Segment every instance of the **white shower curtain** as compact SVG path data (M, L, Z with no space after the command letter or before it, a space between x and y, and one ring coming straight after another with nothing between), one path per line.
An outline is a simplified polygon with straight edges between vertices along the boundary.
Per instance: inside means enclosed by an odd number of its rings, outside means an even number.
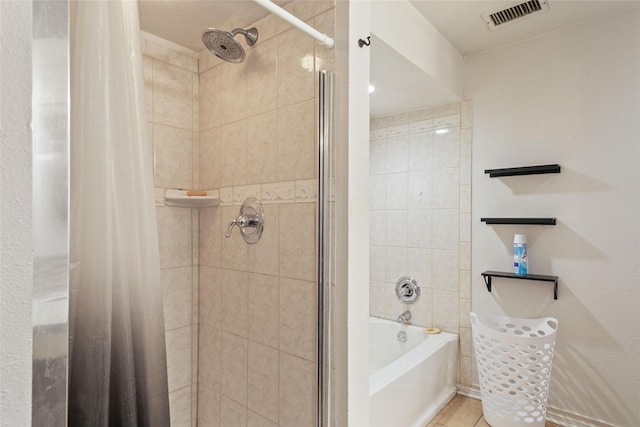
M86 0L77 2L72 46L71 83L71 262L71 288L69 388L69 426L151 426L156 427L169 426L168 390L156 217L153 191L152 148L146 137L144 96L137 2L130 0Z

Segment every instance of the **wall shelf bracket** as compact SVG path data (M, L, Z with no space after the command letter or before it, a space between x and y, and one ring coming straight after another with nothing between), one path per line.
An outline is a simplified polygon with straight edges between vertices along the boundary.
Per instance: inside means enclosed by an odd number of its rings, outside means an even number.
M542 281L550 282L554 284L554 288L553 292L554 296L554 300L558 300L558 276L548 275L538 275L534 274L522 275L516 275L515 273L495 271L486 271L481 273L488 291L491 292L492 284L492 277L527 280Z

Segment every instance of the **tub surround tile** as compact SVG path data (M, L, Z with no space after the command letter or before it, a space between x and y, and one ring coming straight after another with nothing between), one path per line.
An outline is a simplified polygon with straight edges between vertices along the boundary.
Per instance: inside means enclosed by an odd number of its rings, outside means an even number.
M192 321L192 281L193 283L192 273L193 267L185 267L183 268L166 269L161 271L161 279L163 290L165 329L167 331L191 325Z
M227 398L246 406L247 398L247 389L248 373L247 369L248 363L248 342L245 338L239 337L222 331L221 370L221 393L223 397L223 402Z
M407 209L408 205L408 173L400 173L388 174L386 177L386 209Z
M171 427L191 427L191 386L169 393L170 415Z
M162 208L156 208L157 215L160 256L160 264L163 269L170 268L191 266L192 260L191 209L187 208L164 207Z
M198 425L210 426L215 427L220 426L220 414L221 396L219 392L214 390L200 383L198 385Z
M470 309L470 282L471 197L472 105L470 101L370 119L370 314L393 320L406 309L412 310L414 324L439 327L450 332L459 333L461 328L465 356L460 356L461 370L466 361L470 343L468 313ZM407 306L398 302L395 293L395 282L401 275L410 275L417 279L422 288L421 298L415 305ZM406 243L401 229L406 229Z
M202 266L207 266L220 267L222 264L222 235L221 208L214 208L210 209L200 209L199 212L199 264Z
M212 390L216 391L220 391L222 367L221 361L222 343L222 332L218 327L201 324L199 330L199 354L204 356L199 358L198 380L198 384L203 385Z
M370 175L369 196L369 202L371 210L376 210L385 209L386 205L386 175Z
M279 349L313 362L316 358L316 339L317 333L316 329L317 321L315 310L317 306L317 291L315 283L281 278L279 284Z
M258 414L274 422L278 422L279 368L279 354L277 350L254 342L249 342L248 351L248 408Z
M216 327L220 326L222 318L221 310L222 296L221 284L222 278L222 270L218 268L214 268L202 265L204 266L200 266L199 281L199 323L205 325Z
M277 424L251 411L248 411L247 416L247 427L278 427Z
M260 49L253 49L248 52L246 61L247 63L247 92L249 95L247 101L247 107L251 114L258 114L277 109L278 93L277 64L277 40L261 41Z
M301 204L284 204L279 206L278 217L279 273L281 277L285 277L310 281L315 279L315 203L305 203Z
M246 73L247 61L238 64L228 63L223 63L219 68L220 83L218 88L220 92L221 122L223 125L241 120L246 118L247 110L247 82Z
M370 246L369 251L369 257L370 261L369 266L369 271L370 279L374 281L385 282L386 280L386 271L385 267L386 261L386 250L384 246Z
M292 203L295 199L295 181L290 181L288 182L279 182L262 185L262 200L264 204L283 203Z
M249 273L239 271L223 269L222 272L221 291L222 295L222 330L229 333L244 337L248 337L248 324L249 320L248 313L248 285Z
M249 270L252 272L277 276L278 274L278 247L279 223L278 206L270 205L263 206L265 217L265 224L261 238L257 243L249 246L248 248Z
M202 100L199 104L199 122L201 131L212 129L221 125L221 113L220 84L220 74L213 70L200 74L199 95ZM213 56L210 52L208 55Z
M203 188L217 188L220 178L220 159L218 152L220 143L218 129L211 129L206 131L200 132L199 141L199 155L197 161L199 174L199 183L198 187Z
M279 286L277 277L257 274L249 274L248 301L248 335L250 340L275 348L279 348L279 305Z
M408 170L409 154L409 139L406 133L406 129L404 135L393 134L389 134L389 129L393 128L387 128L388 132L386 142L386 173L394 173L405 172Z
M226 427L245 427L247 424L247 410L245 406L223 395L221 398L220 425Z
M247 155L247 167L248 181L251 183L278 181L278 112L274 110L251 117L247 120L247 142L248 146Z
M222 264L225 268L240 271L248 271L248 246L242 237L240 232L235 226L229 238L223 237L221 239L222 257ZM222 226L226 233L227 226L232 220L238 216L238 207L235 206L221 207Z
M278 109L278 139L277 143L278 173L278 181L310 179L314 178L316 169L315 158L315 148L314 101L308 101Z
M172 330L166 332L167 369L169 390L171 392L187 387L191 384L191 326L181 328Z
M278 107L282 107L287 106L312 99L314 96L314 40L309 37L301 37L297 30L289 30L278 37L277 41L278 63L277 79L278 89Z
M157 124L153 126L154 156L154 182L156 186L167 188L192 188L193 181L192 154L192 146L193 132L190 130L185 130Z
M315 418L316 384L315 378L316 374L316 367L315 363L290 355L285 352L281 352L279 363L279 425L282 427L292 427L309 426L313 425Z
M153 99L154 122L160 124L187 130L192 130L193 98L193 81L192 72L154 59L153 64L153 90L154 94Z

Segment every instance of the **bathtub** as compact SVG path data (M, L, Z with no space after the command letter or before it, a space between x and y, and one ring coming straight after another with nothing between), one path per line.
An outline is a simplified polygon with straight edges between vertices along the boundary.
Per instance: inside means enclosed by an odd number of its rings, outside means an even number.
M458 335L444 332L433 335L425 334L422 327L401 325L395 322L371 317L369 334L370 380L369 390L370 398L370 427L424 427L456 393L456 379ZM400 330L407 332L407 341L403 344L398 341L397 335Z

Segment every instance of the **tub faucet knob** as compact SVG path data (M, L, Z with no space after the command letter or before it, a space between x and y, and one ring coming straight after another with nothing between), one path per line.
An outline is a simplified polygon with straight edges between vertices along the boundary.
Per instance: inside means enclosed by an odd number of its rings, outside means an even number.
M398 323L402 323L407 322L412 319L412 313L411 315L410 311L406 311L399 316L398 315L397 321Z

